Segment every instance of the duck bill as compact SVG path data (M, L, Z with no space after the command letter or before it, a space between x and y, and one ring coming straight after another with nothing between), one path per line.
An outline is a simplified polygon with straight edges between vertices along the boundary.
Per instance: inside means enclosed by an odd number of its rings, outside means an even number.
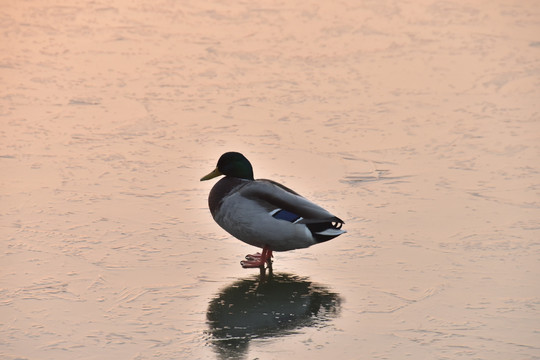
M214 170L210 173L200 179L200 181L204 181L207 180L223 175L219 170L217 167L215 170Z

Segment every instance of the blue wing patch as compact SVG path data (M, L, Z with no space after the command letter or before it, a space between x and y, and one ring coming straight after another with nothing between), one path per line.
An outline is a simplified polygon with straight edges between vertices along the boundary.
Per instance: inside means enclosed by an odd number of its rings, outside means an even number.
M273 216L273 217L280 220L284 220L292 223L296 223L302 219L302 217L289 211L281 209L277 209L269 213Z

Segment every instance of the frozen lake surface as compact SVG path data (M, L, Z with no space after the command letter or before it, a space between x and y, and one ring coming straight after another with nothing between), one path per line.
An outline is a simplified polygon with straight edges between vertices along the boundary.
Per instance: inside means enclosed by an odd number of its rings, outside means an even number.
M469 359L540 359L540 7L536 1L351 1L331 2L155 1L7 1L1 6L0 105L0 243L0 357L4 359ZM345 220L346 235L307 249L275 254L275 280L260 286L256 271L242 269L238 261L255 249L231 237L215 224L206 205L212 182L200 182L225 151L241 151L252 161L256 178L276 179Z

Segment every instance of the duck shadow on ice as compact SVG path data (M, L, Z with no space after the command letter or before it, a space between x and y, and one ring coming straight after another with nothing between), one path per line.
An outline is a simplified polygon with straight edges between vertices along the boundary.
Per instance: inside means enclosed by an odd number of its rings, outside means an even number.
M226 359L243 358L247 353L250 340L255 339L281 337L296 333L304 328L324 326L329 320L338 316L340 312L342 299L337 293L332 292L324 286L314 283L307 278L281 273L271 275L263 281L260 277L256 276L236 281L223 289L210 301L207 312L207 316L209 341L220 358Z

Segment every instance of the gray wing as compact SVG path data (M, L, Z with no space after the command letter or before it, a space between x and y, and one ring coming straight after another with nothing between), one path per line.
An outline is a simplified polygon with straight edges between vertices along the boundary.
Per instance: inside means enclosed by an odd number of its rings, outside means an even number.
M341 224L344 222L323 208L315 204L282 185L270 180L260 179L246 185L240 190L245 197L260 202L264 202L275 208L279 208L294 213L303 218L302 223L336 222Z

